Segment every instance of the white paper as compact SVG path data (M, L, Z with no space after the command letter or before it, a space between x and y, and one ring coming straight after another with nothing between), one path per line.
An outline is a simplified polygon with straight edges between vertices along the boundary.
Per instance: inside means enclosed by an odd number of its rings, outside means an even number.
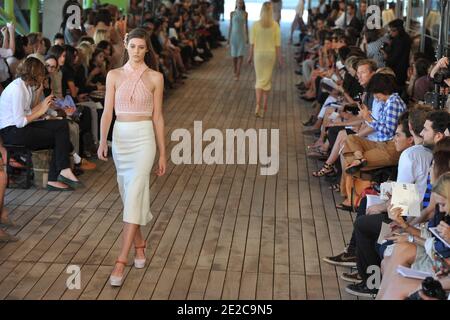
M333 121L337 119L339 117L339 113L335 112L333 112L329 117L329 119Z
M322 82L326 85L332 88L337 90L338 86L332 79L328 78L324 78L320 81Z
M427 278L428 277L432 277L434 276L432 273L419 271L414 270L410 268L405 267L400 265L400 266L397 267L397 272L401 275L406 278L409 278L423 280Z
M376 195L366 195L367 201L367 206L365 207L369 208L376 205L383 204L385 203L385 200L381 199L380 196Z
M383 222L382 225L381 229L377 243L381 245L382 244L385 242L386 242L386 237L387 237L392 233L391 228L389 224Z
M446 247L450 248L450 244L447 242L442 238L437 230L437 227L433 227L428 229L433 233L433 235L436 237L442 242L444 243Z
M411 217L419 217L421 213L421 202L419 193L415 184L399 183L394 183L392 187L392 202L393 208L402 208L403 212L402 216Z
M380 185L380 198L383 200L388 201L390 197L388 196L391 195L392 195L392 182L385 182Z

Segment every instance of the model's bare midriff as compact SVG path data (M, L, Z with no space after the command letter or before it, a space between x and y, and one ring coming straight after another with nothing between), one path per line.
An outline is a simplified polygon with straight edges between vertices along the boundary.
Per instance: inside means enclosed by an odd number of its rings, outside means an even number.
M116 121L121 122L130 122L147 121L151 121L153 117L149 116L144 116L126 115L119 115L118 117L117 115Z

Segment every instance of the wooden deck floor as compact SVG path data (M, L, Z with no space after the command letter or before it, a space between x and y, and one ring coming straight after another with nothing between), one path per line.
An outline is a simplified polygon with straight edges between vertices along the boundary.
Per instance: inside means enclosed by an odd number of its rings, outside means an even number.
M192 132L195 120L203 120L203 128L217 128L221 130L236 128L280 128L280 170L277 176L261 176L257 165L175 165L169 161L167 176L152 180L151 189L153 220L144 230L149 243L147 268L140 271L127 266L125 284L119 289L110 288L108 278L118 253L121 229L121 202L116 184L115 170L112 161L99 165L98 170L81 177L87 188L73 193L50 193L40 190L7 190L6 203L12 217L22 227L8 230L21 238L20 242L0 246L0 299L353 299L344 292L346 283L338 279L341 271L323 262L322 257L340 252L348 241L352 228L352 216L336 210L334 196L326 183L310 176L319 164L305 157L305 145L312 140L302 136L302 121L307 118L309 107L300 103L294 85L296 80L293 61L294 47L283 46L287 64L283 70L277 70L274 77L274 87L267 116L263 120L254 118L254 78L252 68L246 65L238 82L233 81L232 65L226 48L215 50L214 60L193 71L183 87L171 93L165 102L166 140L169 154L176 142L170 142L170 135L176 128L186 128ZM66 288L67 267L74 264L81 268L81 290L70 290Z

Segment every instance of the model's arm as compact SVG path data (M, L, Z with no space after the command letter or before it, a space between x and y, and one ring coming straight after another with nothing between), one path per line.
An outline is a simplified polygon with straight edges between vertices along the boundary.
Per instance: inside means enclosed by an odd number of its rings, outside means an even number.
M159 151L159 165L156 171L157 176L163 176L166 171L166 156L165 141L164 136L165 132L163 112L163 107L162 105L163 101L164 79L162 74L158 72L154 77L155 81L154 101L153 120L154 128L155 126L156 139Z
M231 12L230 15L230 24L228 32L227 43L228 44L230 44L230 39L232 28L232 24L233 26L232 22L233 12Z
M249 43L249 39L248 32L249 31L248 26L248 14L249 13L245 12L245 27L246 41L247 45Z
M107 161L108 149L107 140L108 134L112 120L115 94L115 73L116 72L112 71L107 74L106 84L105 103L103 113L101 120L100 131L100 140L98 152L98 157L100 160Z

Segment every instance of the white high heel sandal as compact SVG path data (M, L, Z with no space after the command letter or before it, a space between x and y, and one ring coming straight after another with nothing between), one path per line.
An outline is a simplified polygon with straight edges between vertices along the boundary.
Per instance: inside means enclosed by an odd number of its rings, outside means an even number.
M134 265L136 269L141 269L145 268L146 258L142 259L134 259ZM146 245L138 247L135 247L135 250L142 249L146 250Z
M111 286L116 287L120 287L122 285L123 281L123 275L121 276L120 277L111 275L110 278L110 282ZM127 263L126 261L122 261L118 260L117 259L116 264L123 264L125 267Z

